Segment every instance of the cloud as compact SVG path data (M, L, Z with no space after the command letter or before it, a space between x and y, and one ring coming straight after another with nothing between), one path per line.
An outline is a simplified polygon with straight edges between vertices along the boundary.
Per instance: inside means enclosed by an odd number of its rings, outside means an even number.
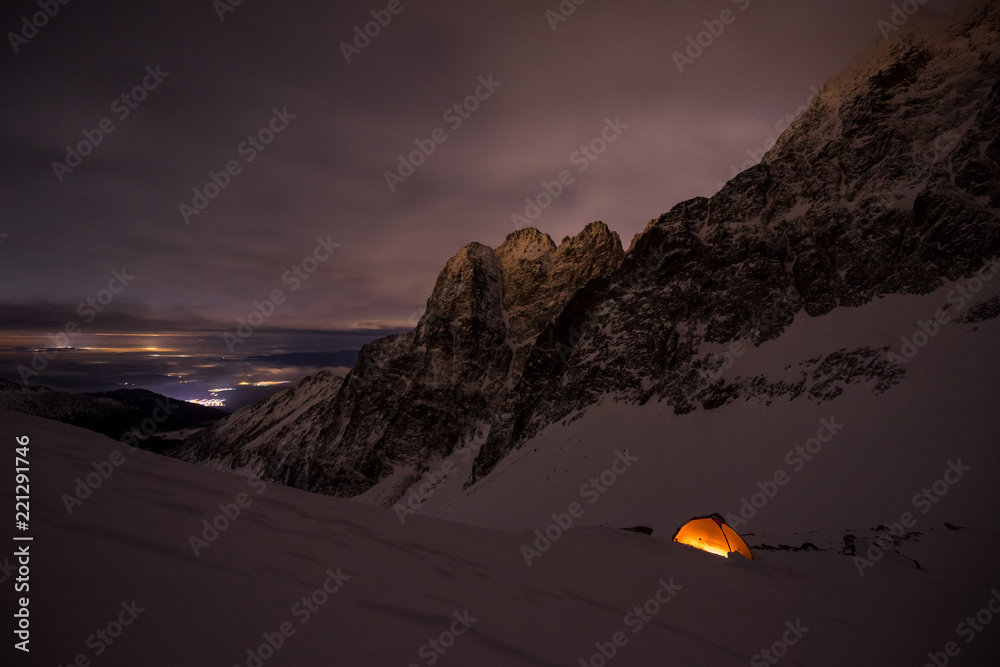
M366 2L299 2L245 3L220 23L210 3L92 3L87 12L68 6L8 63L0 77L6 97L0 124L0 191L6 204L0 248L0 301L35 305L6 315L7 326L38 325L58 323L60 304L76 304L105 285L110 270L126 267L138 277L102 318L102 327L144 326L143 321L231 323L281 284L282 273L310 252L318 235L328 235L342 247L275 316L275 327L353 329L363 322L397 326L424 303L444 262L470 240L497 246L514 228L509 216L568 163L571 152L598 134L605 116L620 116L631 128L540 218L537 225L558 240L601 218L628 240L652 218L691 196L707 195L772 134L774 123L878 35L875 22L889 11L892 3L754 2L683 75L677 72L671 55L730 3L586 3L553 32L543 14L558 2L412 2L348 65L338 47L375 8ZM478 76L493 74L503 85L393 194L383 176L413 144L444 124L443 112L473 92ZM140 81L146 66L159 64L170 75L60 183L50 165L110 113L110 104ZM177 210L232 159L242 170L188 225ZM297 116L251 163L238 152L240 144L266 126L276 106ZM928 6L950 9L955 2L930 2Z

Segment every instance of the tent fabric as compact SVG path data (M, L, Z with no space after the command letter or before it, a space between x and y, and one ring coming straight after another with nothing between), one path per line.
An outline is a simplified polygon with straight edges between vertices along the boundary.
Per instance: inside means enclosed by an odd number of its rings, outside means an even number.
M732 552L737 552L751 560L755 559L745 541L730 527L720 515L713 514L706 516L693 518L687 523L680 527L673 537L674 541L689 545L715 554L727 557Z

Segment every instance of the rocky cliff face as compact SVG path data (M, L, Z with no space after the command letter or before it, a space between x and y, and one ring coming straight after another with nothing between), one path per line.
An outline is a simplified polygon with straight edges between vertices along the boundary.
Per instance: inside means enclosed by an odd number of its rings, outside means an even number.
M513 232L497 250L477 243L468 244L446 263L415 331L375 341L361 349L358 363L343 382L327 373L308 378L298 386L238 412L220 424L184 442L172 455L213 466L254 472L265 479L329 494L351 496L364 492L399 468L421 469L431 457L447 454L460 437L498 419L497 410L519 379L534 338L571 297L591 279L602 277L617 267L624 255L619 237L598 221L558 245L535 228ZM388 495L402 495L404 488Z
M573 294L592 279L606 275L620 264L624 255L618 234L610 231L601 221L589 225L576 237L568 237L557 247L549 237L534 228L526 228L511 234L497 250L504 277L504 307L507 313L510 336L516 342L510 376L512 380L520 376L526 358L535 337L543 328L565 305Z
M817 318L837 307L857 306L890 293L926 293L947 280L971 274L1000 250L1000 28L996 2L967 4L958 22L914 20L899 36L858 57L845 73L827 83L806 112L786 131L760 164L737 176L713 197L687 200L652 222L624 254L618 236L597 222L558 245L535 228L516 231L496 250L472 243L447 262L416 331L366 345L347 379L316 398L300 385L278 400L309 405L290 423L258 410L234 437L220 438L222 424L187 442L177 455L193 460L254 467L267 479L335 495L358 495L405 466L419 472L432 457L448 454L463 435L489 423L490 436L476 458L472 484L530 436L605 397L632 402L665 401L678 412L713 408L738 398L832 400L848 382L869 382L873 391L887 391L903 372L879 349L838 350L797 364L794 378L742 377L726 370L733 344L753 345L778 336L798 313ZM406 491L406 480L387 499L397 498Z
M827 83L811 105L782 136L760 164L738 175L714 196L683 202L648 226L617 270L578 293L536 339L523 375L505 410L512 418L495 426L476 463L475 479L487 474L510 450L542 428L606 396L628 401L665 400L678 411L715 407L741 396L807 395L818 400L837 396L837 384L868 377L875 391L885 391L903 373L878 350L837 351L804 365L798 383L774 383L765 378L723 379L718 372L726 357L711 346L744 339L754 344L778 336L799 311L817 318L839 306L857 306L889 293L927 293L948 280L973 273L1000 250L1000 20L996 3L971 3L958 24L931 18L857 58L844 74Z

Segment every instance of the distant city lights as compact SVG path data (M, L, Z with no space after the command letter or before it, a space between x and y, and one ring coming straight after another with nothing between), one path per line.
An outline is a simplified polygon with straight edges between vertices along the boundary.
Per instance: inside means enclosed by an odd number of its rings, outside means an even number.
M212 398L208 399L190 399L185 402L187 402L204 406L211 407L216 407L220 408L225 407L225 399Z

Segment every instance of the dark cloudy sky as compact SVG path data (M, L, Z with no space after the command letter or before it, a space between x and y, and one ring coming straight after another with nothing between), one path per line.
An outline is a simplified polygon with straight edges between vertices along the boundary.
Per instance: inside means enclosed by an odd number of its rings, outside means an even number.
M265 325L274 328L368 330L411 326L446 260L470 240L497 246L515 227L510 218L565 168L575 179L534 224L557 240L600 218L628 242L652 218L690 197L710 194L776 132L774 126L879 35L876 22L892 13L891 1L683 0L675 2L588 0L553 31L545 10L557 10L559 1L401 0L402 11L348 63L341 47L389 1L325 2L245 0L221 21L212 0L110 2L77 0L66 5L26 42L10 36L23 30L22 17L39 11L35 2L4 3L1 88L2 217L0 235L0 327L78 318L77 304L109 285L112 270L124 268L136 278L84 329L191 326L229 328L277 287L288 296ZM439 127L448 136L413 174L391 192L383 174ZM241 172L187 225L178 209L233 159ZM736 19L680 74L672 56L728 8ZM107 117L115 127L71 172L56 174L52 166ZM608 117L628 126L582 174L570 155L601 134ZM295 292L281 276L314 252L318 236L340 245ZM442 116L449 108L475 92L481 75L501 84L456 130ZM274 108L295 116L250 163L239 145L271 122ZM123 120L120 97L148 78L147 66L168 73ZM927 6L950 12L958 0L930 0Z

